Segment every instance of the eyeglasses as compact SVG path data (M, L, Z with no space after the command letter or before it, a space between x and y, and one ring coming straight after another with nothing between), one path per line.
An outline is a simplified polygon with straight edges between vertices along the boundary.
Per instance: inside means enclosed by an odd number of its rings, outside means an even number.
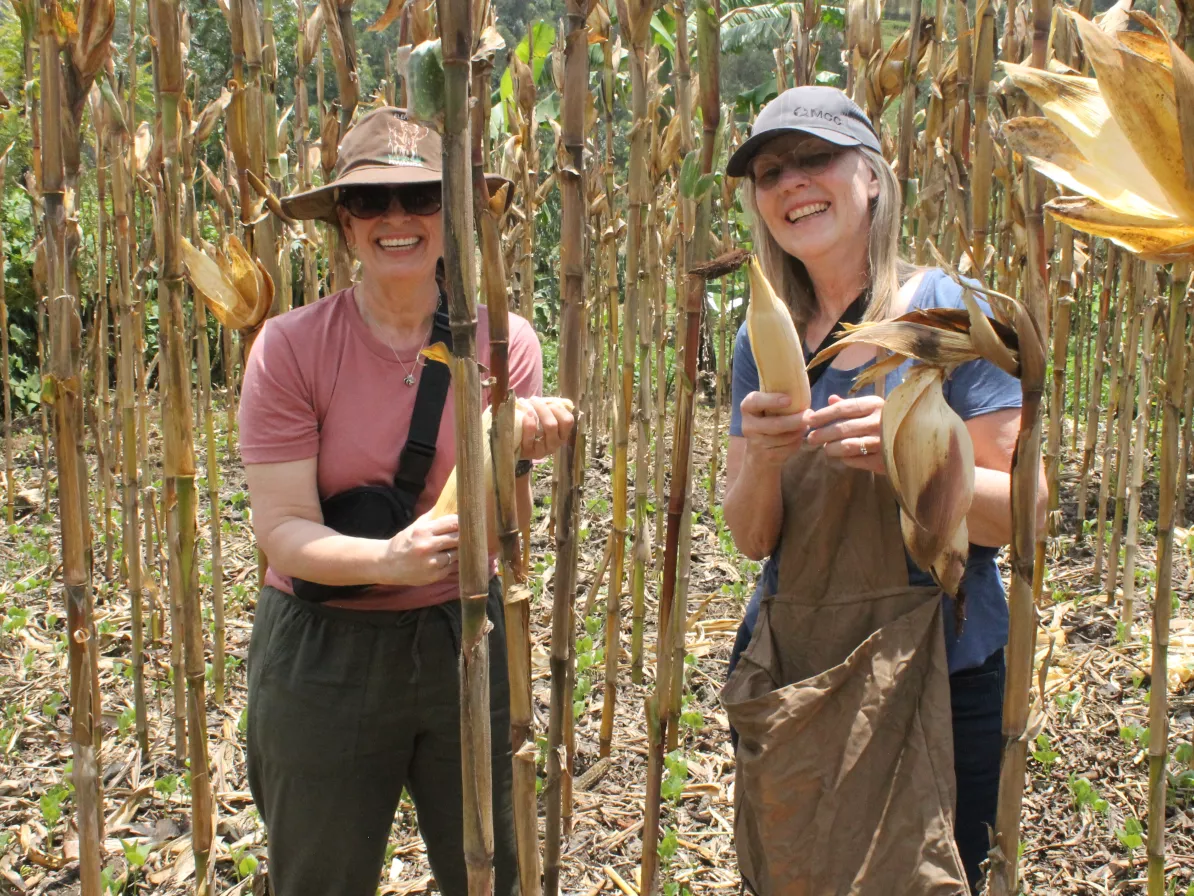
M442 207L442 195L440 182L396 185L376 185L347 187L341 190L338 201L339 205L347 210L350 215L359 219L375 219L387 213L397 201L405 213L416 216L429 216L439 213Z
M756 188L770 189L777 185L786 172L811 176L819 175L825 171L845 152L845 148L822 148L814 150L794 150L781 156L769 156L753 166L751 176Z

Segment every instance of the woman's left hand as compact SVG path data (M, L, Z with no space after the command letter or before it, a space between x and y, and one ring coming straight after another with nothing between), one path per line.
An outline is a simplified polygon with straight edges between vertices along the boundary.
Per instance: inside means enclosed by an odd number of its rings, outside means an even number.
M518 400L518 408L522 414L520 457L525 460L538 460L553 454L570 436L575 423L572 401L558 397L533 397Z
M836 395L831 395L827 406L811 414L808 421L811 430L807 438L807 444L822 447L828 456L839 459L848 466L877 473L885 473L881 437L881 416L885 399L874 395L855 398L842 398Z

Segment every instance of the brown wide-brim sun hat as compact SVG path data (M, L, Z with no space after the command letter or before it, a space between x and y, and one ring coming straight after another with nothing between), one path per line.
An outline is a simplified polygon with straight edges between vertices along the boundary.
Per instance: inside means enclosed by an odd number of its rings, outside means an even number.
M407 120L403 109L383 106L370 112L359 120L346 134L339 145L334 177L328 184L282 198L283 211L295 219L324 219L333 217L340 188L361 185L391 185L442 182L442 144L438 133L424 126ZM512 200L513 186L509 179L487 173L486 180L491 197L502 185L509 185L506 196L506 209Z

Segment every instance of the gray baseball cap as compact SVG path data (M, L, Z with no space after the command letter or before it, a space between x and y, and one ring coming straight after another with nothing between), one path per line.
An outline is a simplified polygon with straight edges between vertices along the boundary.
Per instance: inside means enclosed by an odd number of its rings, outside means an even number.
M808 134L841 146L862 146L881 153L879 138L864 112L839 89L825 86L802 86L786 90L763 108L755 120L750 136L731 156L727 165L727 174L734 177L747 176L750 161L764 144L775 137L790 133Z

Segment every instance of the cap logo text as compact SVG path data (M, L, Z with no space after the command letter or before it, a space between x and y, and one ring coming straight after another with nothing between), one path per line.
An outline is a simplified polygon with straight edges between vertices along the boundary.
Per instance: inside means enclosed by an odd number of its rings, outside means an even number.
M845 123L840 116L823 110L809 107L801 107L797 106L791 111L794 117L800 117L813 118L832 123L839 126L844 126Z

